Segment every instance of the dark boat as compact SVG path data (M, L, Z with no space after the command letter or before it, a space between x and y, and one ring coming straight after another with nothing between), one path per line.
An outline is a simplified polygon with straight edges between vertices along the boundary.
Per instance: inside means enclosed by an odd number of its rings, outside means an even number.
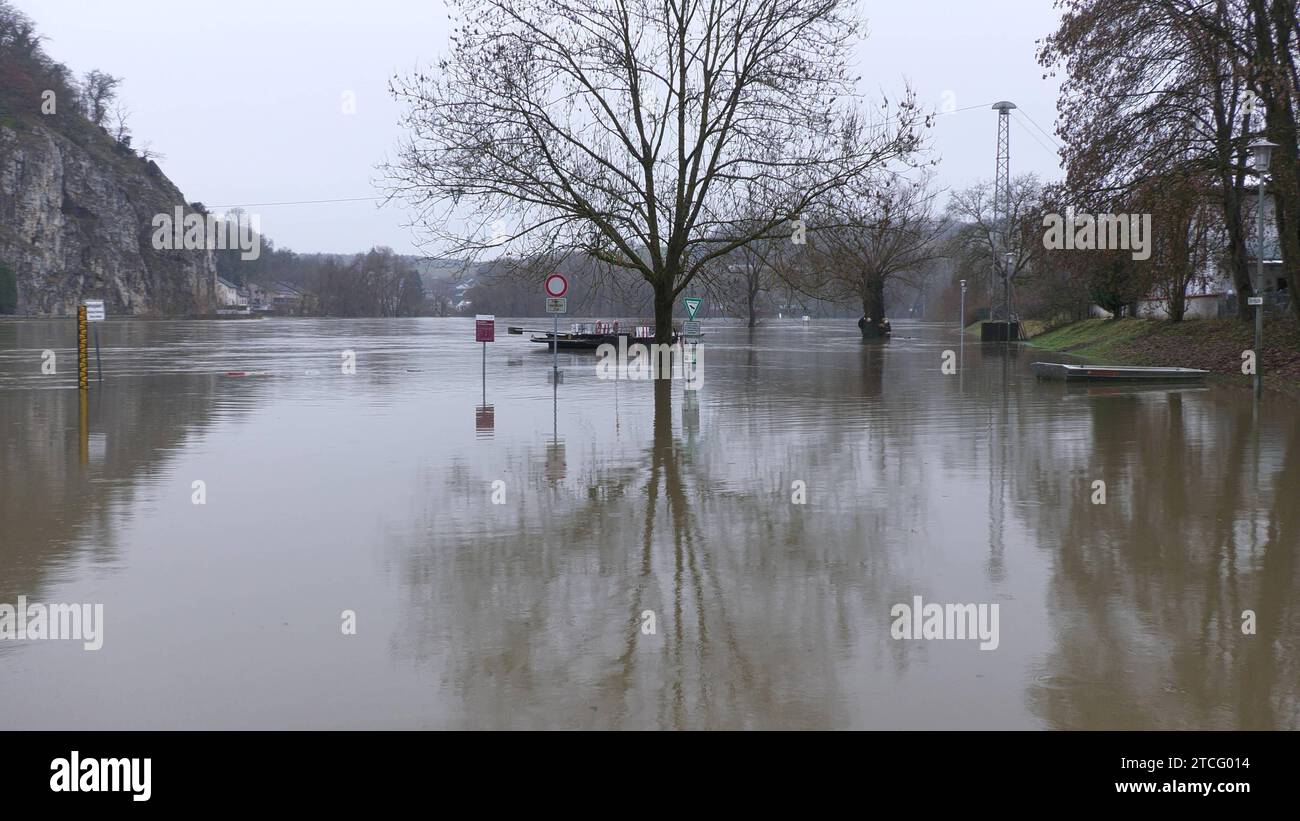
M595 350L605 343L618 347L620 338L625 338L627 347L637 344L649 345L654 343L654 326L637 326L631 331L620 331L618 322L575 323L568 332L560 332L557 336L549 331L516 327L508 327L508 333L519 335L526 333L532 333L530 341L551 347L554 339L555 347L561 350ZM678 340L679 335L675 332L672 338L673 344Z

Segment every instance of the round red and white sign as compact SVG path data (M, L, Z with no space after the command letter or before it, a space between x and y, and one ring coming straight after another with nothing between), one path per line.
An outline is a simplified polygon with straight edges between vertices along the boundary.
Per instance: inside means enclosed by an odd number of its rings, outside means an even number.
M563 275L557 273L549 275L546 279L544 285L546 293L549 297L556 298L563 297L567 292L568 285L567 280Z

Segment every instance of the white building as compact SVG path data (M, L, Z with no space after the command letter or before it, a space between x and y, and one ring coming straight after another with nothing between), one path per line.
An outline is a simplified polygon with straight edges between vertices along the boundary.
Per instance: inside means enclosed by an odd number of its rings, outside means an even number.
M247 307L248 301L246 297L241 294L238 286L221 277L217 277L216 294L218 305L222 307Z
M1216 255L1215 260L1204 273L1189 285L1187 292L1185 318L1216 318L1233 309L1235 302L1235 286L1231 272L1221 267L1225 261L1221 255ZM1284 275L1273 210L1273 194L1266 194L1264 209L1263 275L1260 290L1270 302L1284 301L1291 292L1291 284ZM1257 275L1258 240L1256 211L1258 200L1255 189L1248 185L1243 202L1243 217L1246 234L1246 254L1252 283ZM1138 302L1137 316L1162 319L1168 317L1168 301L1155 294ZM1108 315L1099 308L1095 309L1103 315Z

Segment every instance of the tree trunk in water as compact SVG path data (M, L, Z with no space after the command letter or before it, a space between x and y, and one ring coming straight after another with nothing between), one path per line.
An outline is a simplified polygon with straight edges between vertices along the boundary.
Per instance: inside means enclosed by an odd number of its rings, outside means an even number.
M654 287L655 295L655 329L654 342L660 344L668 344L672 343L673 330L672 326L673 318L673 278L669 277L666 282L657 282Z
M866 287L862 295L863 315L867 320L861 329L863 337L869 339L881 338L885 335L881 331L880 327L885 318L884 311L883 282L873 278L866 283Z

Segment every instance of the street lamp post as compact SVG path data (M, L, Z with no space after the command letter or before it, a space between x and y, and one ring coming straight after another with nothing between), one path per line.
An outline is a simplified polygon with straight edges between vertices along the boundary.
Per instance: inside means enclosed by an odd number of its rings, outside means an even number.
M1004 317L1006 324L1006 340L1008 344L1011 340L1011 336L1010 293L1010 280L1013 268L1013 262L1015 258L1015 254L1011 252L1004 253L1005 262L1004 275Z
M959 331L964 332L965 325L964 318L964 305L967 288L967 281L963 278L960 282L961 299L960 302L960 320Z
M1249 145L1255 170L1259 178L1257 213L1257 255L1256 280L1254 285L1255 331L1254 349L1255 361L1253 387L1256 398L1262 395L1262 344L1263 322L1264 242L1264 210L1266 183L1266 176L1271 160L1271 151L1276 145L1263 137L1254 141Z

